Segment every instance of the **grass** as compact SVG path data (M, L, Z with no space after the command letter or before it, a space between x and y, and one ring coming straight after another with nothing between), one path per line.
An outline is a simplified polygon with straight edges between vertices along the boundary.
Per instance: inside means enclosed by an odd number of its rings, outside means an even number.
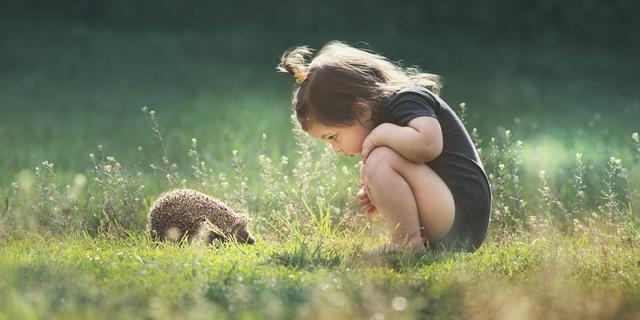
M638 63L624 54L600 49L579 54L580 48L497 44L481 51L476 38L434 37L436 48L393 42L392 38L380 38L381 47L396 48L410 57L428 57L436 71L447 75L444 98L464 116L490 177L494 196L491 234L483 247L474 254L435 253L368 256L365 251L387 241L380 218L366 220L355 200L359 179L356 161L337 157L291 125L288 106L290 78L272 73L277 55L291 43L256 39L256 43L237 41L250 33L250 28L228 33L221 31L186 32L62 24L38 25L20 27L20 34L2 31L0 56L15 67L1 76L0 156L0 318L329 318L385 318L562 319L635 318L640 314L640 227L640 147L634 115L639 109L629 70ZM159 192L184 185L215 195L252 218L251 229L258 239L256 246L198 247L151 243L145 234L146 212ZM232 68L223 56L244 51ZM604 70L612 73L605 84L594 77ZM468 58L478 62L459 69L457 62ZM259 58L249 48L265 47ZM616 112L604 112L601 105L611 105ZM456 104L467 101L464 113ZM557 59L566 56L576 57L570 61Z
M477 254L391 255L378 259L365 258L350 237L335 237L329 241L293 237L281 243L261 241L253 247L232 245L221 248L151 244L144 236L137 235L119 240L78 234L68 234L53 240L31 235L13 239L0 256L3 275L0 285L4 294L0 301L3 316L8 318L77 317L107 318L114 317L200 318L214 316L218 318L269 318L314 317L403 318L430 317L489 319L498 317L517 318L608 318L631 319L639 313L638 252L631 244L607 235L605 231L588 228L569 237L545 232L544 236L520 236L504 241L489 241Z

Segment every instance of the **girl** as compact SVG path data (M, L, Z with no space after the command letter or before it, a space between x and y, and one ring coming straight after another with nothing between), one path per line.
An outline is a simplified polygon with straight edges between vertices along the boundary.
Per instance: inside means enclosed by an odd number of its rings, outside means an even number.
M369 217L379 211L383 217L393 242L382 250L406 248L413 250L442 249L458 251L475 251L485 239L490 217L491 196L489 183L476 150L465 127L449 106L437 94L441 86L437 75L423 73L414 68L402 68L380 55L352 47L341 42L334 41L325 45L308 64L306 60L313 52L306 46L290 49L283 54L278 70L294 75L298 84L294 91L292 102L299 123L304 131L314 138L325 140L330 143L334 151L349 156L362 155L361 186L358 198Z

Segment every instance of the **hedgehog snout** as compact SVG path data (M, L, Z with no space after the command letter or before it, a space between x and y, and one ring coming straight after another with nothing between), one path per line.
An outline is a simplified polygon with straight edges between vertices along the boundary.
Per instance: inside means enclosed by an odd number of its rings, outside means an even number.
M251 245L255 243L255 239L250 235L248 231L241 229L236 231L236 235L235 236L238 242L243 243L249 244Z

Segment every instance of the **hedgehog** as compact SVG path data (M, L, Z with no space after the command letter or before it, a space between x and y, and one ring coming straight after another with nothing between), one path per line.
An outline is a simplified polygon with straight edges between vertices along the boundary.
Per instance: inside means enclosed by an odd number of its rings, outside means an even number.
M185 235L190 243L196 240L203 241L207 244L213 244L216 239L222 242L233 239L241 243L253 244L255 240L246 229L248 221L246 217L237 213L222 202L204 193L189 189L177 189L163 194L155 201L150 210L148 220L148 230L153 241L168 240L176 242L182 240Z

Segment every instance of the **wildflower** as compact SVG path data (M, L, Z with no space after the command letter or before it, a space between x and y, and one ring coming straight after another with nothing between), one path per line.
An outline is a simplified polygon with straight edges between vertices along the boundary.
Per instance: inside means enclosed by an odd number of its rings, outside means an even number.
M45 160L42 164L47 170L52 171L54 167L54 164L49 162Z
M610 157L610 163L613 165L617 166L617 167L621 165L621 159L618 159L614 157Z

